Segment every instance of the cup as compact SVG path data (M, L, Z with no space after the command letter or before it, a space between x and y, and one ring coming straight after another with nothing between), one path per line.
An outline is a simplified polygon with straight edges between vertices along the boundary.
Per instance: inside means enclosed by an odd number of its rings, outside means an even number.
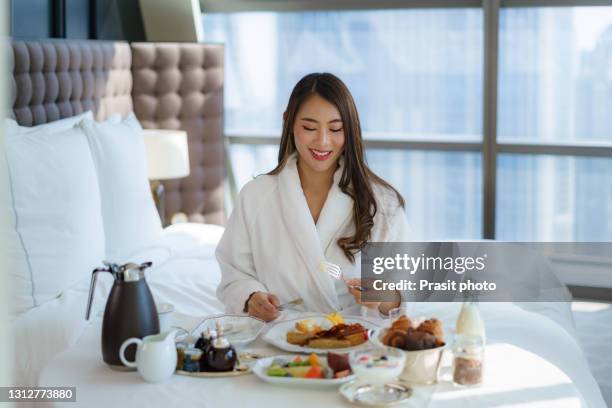
M409 307L407 303L402 303L397 307L389 310L389 317L392 321L396 321L395 320L403 315L407 317L409 316Z

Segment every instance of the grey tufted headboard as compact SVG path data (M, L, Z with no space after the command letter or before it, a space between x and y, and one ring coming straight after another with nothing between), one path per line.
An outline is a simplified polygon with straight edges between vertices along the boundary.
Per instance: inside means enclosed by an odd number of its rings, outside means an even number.
M9 55L9 63L13 65L13 75L11 83L11 114L18 123L24 126L31 126L49 122L81 113L91 109L99 120L103 120L113 113L118 112L124 115L132 110L131 91L132 87L131 62L131 53L129 44L122 42L64 41L18 41L12 43L13 53Z
M191 175L184 179L164 182L166 189L166 218L177 212L187 213L191 221L221 224L225 222L224 204L223 93L223 47L219 45L176 43L138 43L68 40L42 40L38 41L13 41L9 61L13 71L11 86L11 116L22 126L38 125L92 110L97 120L103 120L117 112L125 115L133 109L145 128L185 129L188 133L191 165Z
M187 213L192 221L222 224L225 218L223 205L224 193L223 186L224 170L223 119L223 47L219 45L207 45L187 43L132 43L133 62L132 69L134 81L133 94L135 113L145 128L183 129L188 132L191 173L188 178L166 182L166 212L170 214L180 211Z

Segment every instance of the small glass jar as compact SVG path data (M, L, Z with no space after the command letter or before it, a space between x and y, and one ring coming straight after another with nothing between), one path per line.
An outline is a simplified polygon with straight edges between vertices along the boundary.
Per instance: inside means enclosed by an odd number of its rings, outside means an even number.
M200 372L200 360L202 356L202 350L190 346L185 350L184 354L184 358L182 370L188 372Z
M453 383L457 386L463 387L470 386L476 386L482 384L484 359L484 343L482 337L470 335L458 335L455 340L453 351L453 365L452 369L453 377Z

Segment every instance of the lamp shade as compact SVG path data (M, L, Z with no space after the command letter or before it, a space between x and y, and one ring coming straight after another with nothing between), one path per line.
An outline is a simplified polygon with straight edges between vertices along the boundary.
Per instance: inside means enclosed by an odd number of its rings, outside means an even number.
M188 176L190 171L187 136L187 132L180 130L150 129L144 129L144 136L146 153L148 177L151 180L160 180L180 178Z

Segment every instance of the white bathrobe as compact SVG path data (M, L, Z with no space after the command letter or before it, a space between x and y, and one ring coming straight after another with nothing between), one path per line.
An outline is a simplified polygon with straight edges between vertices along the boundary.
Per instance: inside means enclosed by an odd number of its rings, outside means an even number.
M279 175L261 175L244 186L216 251L216 256L222 271L222 279L216 294L229 313L241 313L250 294L256 291L272 293L283 303L299 298L305 300L301 310L328 313L332 311L342 311L347 314L358 314L360 309L342 281L335 280L320 268L321 261L329 261L342 267L344 278L359 278L361 254L356 254L354 265L347 259L337 242L340 237L351 236L354 231L352 211L353 199L342 192L338 185L342 172L341 166L334 174L334 181L316 224L311 215L301 185L297 169L297 155L293 154ZM393 192L375 184L374 189L378 207L370 242L396 242L407 241L408 229L404 210L399 205Z

